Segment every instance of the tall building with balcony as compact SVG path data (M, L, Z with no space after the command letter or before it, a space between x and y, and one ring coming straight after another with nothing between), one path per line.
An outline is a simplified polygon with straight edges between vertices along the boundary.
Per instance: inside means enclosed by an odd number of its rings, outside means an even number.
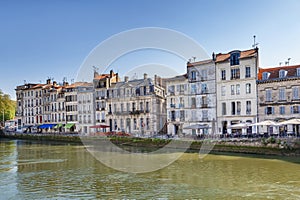
M237 50L226 53L217 54L215 58L216 68L217 101L217 116L218 132L223 134L240 133L244 131L244 134L255 132L250 126L248 129L231 129L230 126L240 123L252 123L256 122L257 114L257 89L256 84L258 69L258 48L243 51Z
M109 74L99 74L96 72L94 72L94 76L93 83L95 90L95 115L96 125L98 125L108 123L106 120L107 111L106 107L107 95L107 91L110 86L114 83L119 82L120 80L118 73L114 73L112 69Z
M94 130L89 128L94 125L95 125L95 115L94 92L94 88L93 83L85 83L77 87L78 107L78 129L81 134L89 135L89 134L94 132Z
M210 59L197 62L187 63L187 74L168 79L167 82L167 101L168 123L168 134L171 135L181 134L190 135L194 135L211 134L214 129L216 121L216 98L215 75L215 65L213 60Z
M154 80L147 77L147 74L144 74L144 78L142 79L129 80L126 76L124 80L116 83L112 83L108 89L106 98L107 120L110 127L110 131L116 131L120 130L129 133L146 135L150 136L159 132L163 129L166 122L165 97L165 90L162 84L162 78L155 76Z
M278 122L294 118L299 118L300 108L300 65L296 65L292 66L285 66L269 68L263 68L259 69L257 84L258 90L258 121L271 120ZM283 134L291 132L295 133L299 133L299 125L289 125L285 126L281 126L280 128L270 127L258 127L260 132L277 133Z

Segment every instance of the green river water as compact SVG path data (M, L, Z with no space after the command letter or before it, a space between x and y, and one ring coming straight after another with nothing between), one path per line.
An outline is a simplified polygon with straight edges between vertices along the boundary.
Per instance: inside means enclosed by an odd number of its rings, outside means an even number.
M162 199L289 199L300 199L300 158L285 159L278 157L268 157L248 156L236 154L232 155L209 155L201 160L197 153L185 153L176 161L167 167L151 173L135 174L120 172L105 166L88 153L84 146L64 143L44 142L17 140L0 140L0 199Z

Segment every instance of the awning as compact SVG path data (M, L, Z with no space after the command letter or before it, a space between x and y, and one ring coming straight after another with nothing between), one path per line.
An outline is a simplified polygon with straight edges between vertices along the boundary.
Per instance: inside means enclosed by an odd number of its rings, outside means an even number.
M70 123L68 123L63 127L69 129L75 125L76 124Z
M61 123L59 125L58 123L55 127L54 125L54 128L59 128L63 126L63 124Z
M90 128L109 128L110 126L109 125L102 124L98 125L90 126Z
M208 124L196 124L194 125L189 126L182 128L185 129L205 129L209 128Z
M57 125L55 124L43 124L41 125L37 128L44 129L50 128L50 129L54 127L55 126Z

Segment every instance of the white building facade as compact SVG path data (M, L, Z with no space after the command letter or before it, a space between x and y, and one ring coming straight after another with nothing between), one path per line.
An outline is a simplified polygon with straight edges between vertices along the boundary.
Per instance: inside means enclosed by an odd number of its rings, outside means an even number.
M223 54L217 54L215 59L216 67L217 100L217 116L218 132L222 134L250 134L257 131L249 127L246 129L235 129L231 128L232 125L242 123L255 123L257 119L257 88L256 84L258 69L258 48L244 51L238 51L238 50Z

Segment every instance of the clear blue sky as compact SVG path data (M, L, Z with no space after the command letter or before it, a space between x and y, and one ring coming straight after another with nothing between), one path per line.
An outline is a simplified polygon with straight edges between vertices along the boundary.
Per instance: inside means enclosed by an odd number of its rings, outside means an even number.
M49 77L53 77L60 82L65 76L70 80L76 78L76 74L82 62L92 49L102 41L115 34L129 29L145 27L159 27L173 29L191 37L203 46L209 55L213 52L227 52L234 49L250 49L253 42L252 35L256 35L260 50L260 67L277 66L279 62L285 62L290 56L292 64L300 64L300 0L253 0L249 1L231 0L216 1L212 0L203 1L199 0L115 0L87 0L60 0L36 1L28 0L24 1L0 0L0 88L15 99L15 86L23 84L24 79L28 82L44 82ZM186 66L182 66L183 73Z

